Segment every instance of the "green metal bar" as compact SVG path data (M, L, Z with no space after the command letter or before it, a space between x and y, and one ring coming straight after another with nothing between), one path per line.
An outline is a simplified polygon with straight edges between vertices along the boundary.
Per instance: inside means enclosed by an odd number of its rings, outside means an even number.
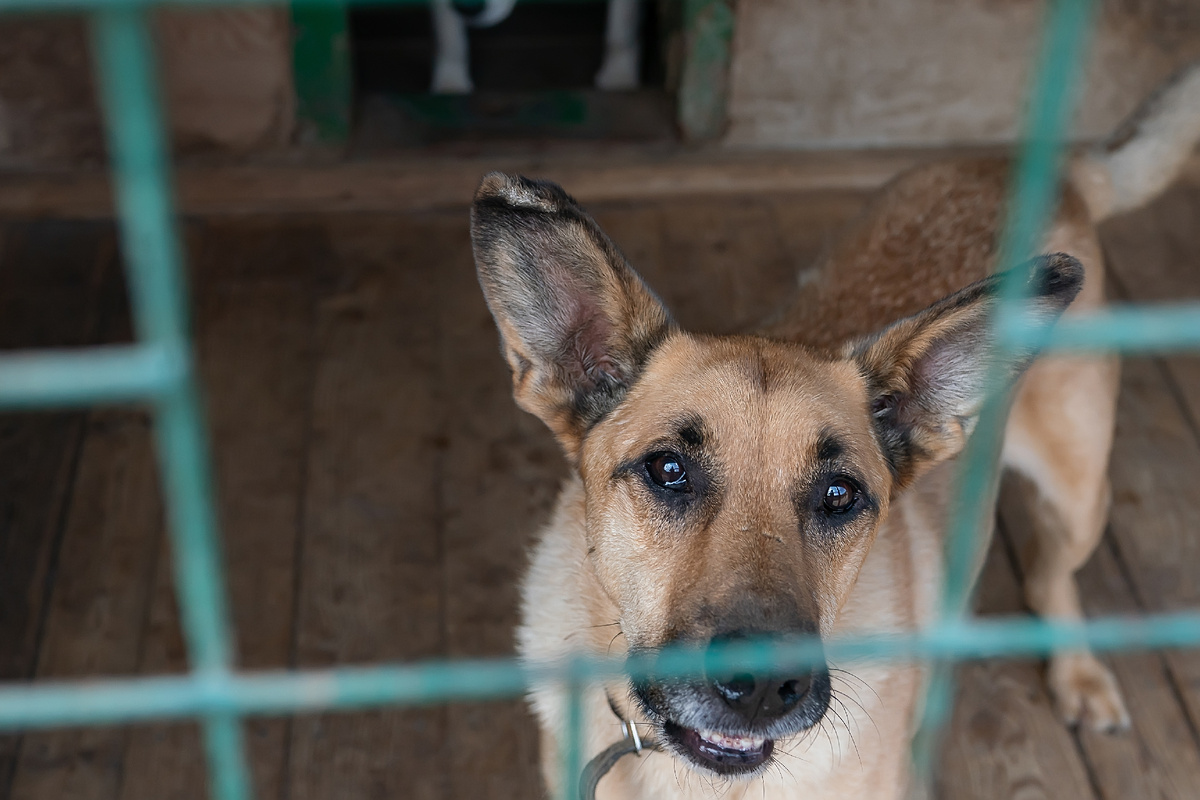
M202 677L223 678L232 665L231 633L217 539L213 489L208 471L207 439L202 428L197 388L190 382L157 407L156 428L159 458L172 536L172 553L181 617L194 670ZM214 797L224 800L248 800L252 797L240 725L234 717L223 715L206 719L203 731Z
M165 345L120 345L57 351L28 351L0 356L0 409L74 406L131 402L160 397L178 388L185 375L182 355Z
M578 800L580 793L580 779L583 766L583 736L584 716L582 698L584 686L575 676L579 670L576 664L570 664L567 669L568 679L566 684L567 698L567 707L565 716L566 734L562 747L561 800Z
M126 6L113 6L92 16L92 42L104 105L122 243L129 280L134 321L138 338L181 348L186 340L187 316L180 266L182 262L175 230L167 158L162 133L158 86L154 80L152 46L142 11Z
M1023 314L1010 312L997 321L999 340L1010 349L1034 348L1049 351L1071 351L1078 352L1101 351L1134 353L1186 351L1200 349L1200 302L1176 305L1122 306L1065 319L1048 328L1026 319Z
M180 375L173 390L158 399L155 430L166 501L182 623L194 669L204 680L224 676L232 665L231 634L219 556L209 464L195 378L195 368L187 341L187 307L180 250L175 230L167 158L147 12L132 6L115 6L92 15L92 38L112 160L116 168L115 185L122 241L138 338L174 353ZM238 722L223 714L204 720L204 735L213 790L222 800L247 800L250 796L248 773Z
M1058 188L1057 164L1061 155L1062 135L1072 107L1071 94L1080 70L1093 4L1088 0L1057 0L1051 4L1047 31L1043 39L1027 126L1028 132L1017 167L998 255L998 266L1010 273L1001 290L999 315L1015 313L1025 281L1017 268L1037 246L1049 218ZM1004 405L1002 400L985 409L963 456L963 466L949 529L947 572L942 608L944 615L961 615L970 591L972 568L977 559L979 531L984 530L993 510L978 502L978 498L987 496L995 478L996 460L1004 427ZM1005 371L999 368L987 380L993 394L1004 385ZM1009 352L997 330L995 347L1003 353Z
M135 321L141 338L177 353L176 367L182 374L177 390L164 398L157 430L176 551L185 556L178 563L184 626L193 662L202 670L221 670L231 664L228 618L221 591L206 453L195 394L194 368L186 338L181 258L174 230L157 88L153 81L153 56L147 21L140 9L120 8L97 14L93 20L93 41L109 130L110 147L117 170L115 185Z
M1047 22L1035 68L1029 111L1025 123L1026 134L1017 164L997 259L998 266L1010 273L1001 288L999 318L1020 301L1025 281L1017 268L1036 248L1055 202L1063 135L1073 107L1072 92L1082 68L1082 58L1092 26L1092 3L1087 0L1055 0L1049 5ZM947 529L945 571L939 616L942 621L957 619L966 612L974 576L994 509L993 503L980 500L993 497L1005 422L1004 370L994 367L986 382L989 398L963 453ZM914 745L914 762L919 781L928 781L940 747L940 733L951 716L954 691L953 673L946 664L935 664L926 696L924 718ZM1006 351L1006 342L996 334L994 348L1001 357Z
M252 794L249 768L245 758L246 749L240 719L232 714L208 714L204 722L202 732L206 756L209 768L210 792L212 796L221 800L251 800Z
M671 647L655 655L579 659L570 663L528 664L512 658L433 660L413 664L282 672L246 672L215 676L198 675L0 685L0 730L141 722L218 714L273 715L359 709L380 706L415 706L458 700L491 700L522 695L532 686L553 682L582 684L629 675L634 677L683 678L738 668L767 672L794 669L829 663L978 659L1044 655L1063 647L1087 647L1098 652L1200 647L1200 610L1142 617L1105 617L1074 624L1025 617L950 621L936 628L904 635L864 635L821 641L813 637L731 642L705 648Z
M684 64L678 91L678 115L680 128L685 138L691 141L715 140L725 131L728 75L735 22L735 15L729 0L683 0Z

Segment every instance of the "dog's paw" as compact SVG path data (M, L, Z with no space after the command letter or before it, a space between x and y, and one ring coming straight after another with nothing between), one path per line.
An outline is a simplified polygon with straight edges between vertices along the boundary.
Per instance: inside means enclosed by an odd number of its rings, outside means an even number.
M1085 723L1094 730L1101 732L1113 732L1127 730L1130 726L1130 716L1115 678L1107 668L1091 653L1063 653L1051 658L1047 678L1060 717L1069 725Z

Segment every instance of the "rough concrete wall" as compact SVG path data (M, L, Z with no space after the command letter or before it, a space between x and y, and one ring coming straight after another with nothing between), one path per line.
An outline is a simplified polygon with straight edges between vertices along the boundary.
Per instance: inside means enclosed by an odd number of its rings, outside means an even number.
M289 17L285 9L259 9L187 11L174 10L160 13L156 21L161 70L171 131L177 150L214 150L242 152L285 143L294 123L294 92L292 83ZM88 37L81 17L7 17L0 19L0 167L65 167L101 162L106 158L102 124L96 98Z
M731 79L727 143L737 146L800 147L916 146L1005 142L1014 139L1044 10L1040 0L739 0ZM1110 0L1103 4L1091 49L1086 84L1073 131L1079 139L1103 136L1172 70L1200 55L1200 0Z
M98 162L104 155L102 130L94 95L86 33L82 20L70 17L33 18L8 16L0 19L0 166Z
M240 151L286 143L294 121L295 103L292 73L290 16L285 8L196 10L175 10L159 13L157 30L163 69L166 80L170 118L177 145L184 148L213 148Z

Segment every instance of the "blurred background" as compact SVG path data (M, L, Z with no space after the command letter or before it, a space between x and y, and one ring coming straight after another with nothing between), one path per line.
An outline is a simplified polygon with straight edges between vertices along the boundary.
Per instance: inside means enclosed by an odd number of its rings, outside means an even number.
M510 654L526 551L567 469L547 431L515 407L494 328L474 279L466 207L481 175L495 168L558 180L587 206L687 328L722 333L764 318L876 186L922 159L1005 150L1015 141L1045 5L1033 0L665 0L522 0L498 24L476 28L477 5L160 9L154 23L215 463L225 559L242 668L263 669ZM138 408L0 415L0 678L4 681L181 672L185 667L148 416ZM11 349L129 341L131 332L86 24L82 16L0 16L0 347ZM943 798L1195 798L1200 792L1200 659L1192 651L1113 657L1135 726L1120 737L1066 729L1054 716L1037 662L1001 661L962 665L958 707L936 786ZM247 727L258 798L539 798L536 725L516 701L250 721ZM1088 613L1138 613L1200 606L1200 369L1192 357L1129 359L1125 370L1116 448L1112 524L1081 580ZM195 725L173 724L0 736L0 800L203 798L207 781ZM1102 138L1171 72L1200 55L1200 0L1102 0L1071 135L1081 146ZM1102 230L1114 298L1147 302L1200 296L1200 163L1152 206L1110 221ZM1010 513L1002 518L978 598L982 613L1026 614L1019 588L1026 527ZM855 733L860 751L874 746L874 730Z

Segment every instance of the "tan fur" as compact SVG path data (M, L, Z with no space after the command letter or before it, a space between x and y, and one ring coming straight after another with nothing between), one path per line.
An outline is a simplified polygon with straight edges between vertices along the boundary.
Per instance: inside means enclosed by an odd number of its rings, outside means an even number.
M557 186L489 175L477 196L472 225L480 281L501 332L519 404L548 422L575 468L539 541L525 583L519 650L530 661L552 662L574 652L618 654L681 642L702 644L733 631L790 634L810 629L825 637L861 632L913 630L930 621L940 589L943 530L957 460L980 409L994 258L1009 165L1001 159L931 164L895 179L806 277L794 301L756 336L706 337L682 332L595 224ZM1096 546L1108 512L1107 461L1112 442L1118 369L1113 358L1049 358L1032 365L1022 355L999 365L1021 381L1011 407L1002 460L1035 484L1036 551L1025 588L1030 605L1042 615L1075 620L1081 614L1073 574ZM714 777L676 750L620 761L601 784L599 798L847 798L900 798L908 787L908 746L920 705L923 669L904 665L838 664L830 675L832 698L819 723L775 742L775 766L746 779ZM1097 308L1104 299L1102 258L1090 211L1103 203L1083 161L1070 175L1040 251L1071 254L1042 258L1033 269L1031 309L1053 316ZM606 695L651 739L667 735L660 723L707 719L712 685L695 681L696 698L634 693L624 680L585 691L584 756L589 758L621 737ZM1090 653L1071 653L1054 657L1047 676L1064 719L1107 730L1129 722L1113 677ZM557 787L565 699L558 688L544 685L529 698L543 728L543 768L548 787ZM831 513L823 498L838 476L850 476L861 491L850 514ZM654 483L655 455L664 452L688 468L686 493Z

